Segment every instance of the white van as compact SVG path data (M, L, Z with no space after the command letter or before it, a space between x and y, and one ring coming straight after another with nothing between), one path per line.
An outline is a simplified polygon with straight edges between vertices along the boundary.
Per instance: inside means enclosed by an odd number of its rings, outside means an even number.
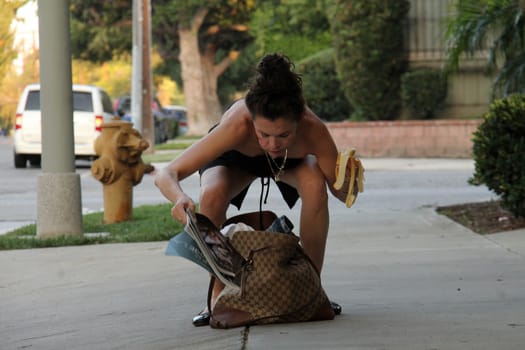
M75 159L95 159L94 140L100 135L102 123L110 121L113 117L113 112L111 100L107 93L99 87L84 85L73 85L73 114L75 150ZM41 140L40 84L30 84L24 89L17 108L14 135L14 164L16 168L25 168L28 160L32 166L40 166L42 149Z

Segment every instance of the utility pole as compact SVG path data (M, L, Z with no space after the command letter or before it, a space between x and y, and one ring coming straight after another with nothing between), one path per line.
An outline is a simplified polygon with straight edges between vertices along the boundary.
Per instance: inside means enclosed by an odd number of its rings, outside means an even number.
M142 62L142 52L143 54L142 46L143 42L142 41L142 0L133 0L132 5L132 63L131 92L131 113L133 125L135 129L142 133L142 71L143 67Z
M132 54L132 92L131 96L132 106L131 114L134 127L141 132L144 138L150 143L150 147L143 153L152 153L155 137L155 131L152 113L152 102L151 63L151 49L150 0L133 0L133 15L133 30L132 37L133 41Z
M142 67L143 93L142 116L143 116L142 123L142 133L144 138L150 143L150 147L144 153L153 153L153 147L155 143L155 131L152 113L152 104L153 100L152 98L151 59L151 37L150 12L151 14L150 5L150 0L142 0L142 11L143 15L142 28L142 39L143 43L142 48Z
M42 173L38 176L37 205L37 237L42 238L73 234L83 234L80 176L75 171L72 80L70 38L69 11L69 0L38 0L41 74L41 92L40 96L41 106L42 154Z

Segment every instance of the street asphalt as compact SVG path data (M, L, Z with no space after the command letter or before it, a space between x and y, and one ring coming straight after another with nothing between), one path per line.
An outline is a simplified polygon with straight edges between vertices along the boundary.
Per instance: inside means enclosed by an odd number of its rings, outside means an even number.
M334 199L330 200L331 222L322 281L329 298L343 305L343 313L331 321L281 324L222 330L193 326L190 318L204 306L209 278L202 268L181 258L164 256L167 242L128 244L118 244L9 251L0 252L0 350L23 349L147 349L363 349L436 350L449 349L504 350L525 349L525 230L481 236L436 213L436 206L493 199L487 188L470 186L466 182L473 169L472 160L416 159L365 159L366 176L365 191L350 210ZM297 222L299 209L288 210L272 186L268 208ZM256 183L250 191L243 211L258 210L260 185ZM193 197L198 195L198 178L192 176L182 184Z

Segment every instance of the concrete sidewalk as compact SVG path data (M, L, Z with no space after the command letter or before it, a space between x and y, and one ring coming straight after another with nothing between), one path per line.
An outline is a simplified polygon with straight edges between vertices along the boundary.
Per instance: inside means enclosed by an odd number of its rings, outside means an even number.
M165 243L118 244L0 252L0 349L344 349L477 349L523 349L525 342L525 230L486 236L480 236L435 213L435 206L492 198L487 190L466 185L465 181L471 172L471 165L467 160L445 164L429 160L412 160L413 167L385 161L368 161L366 190L351 210L332 200L330 206L332 219L323 274L323 283L329 297L343 306L343 314L332 321L261 326L223 330L192 327L191 317L203 306L207 288L207 275L201 268L183 259L164 256ZM272 189L269 201L275 211L288 215L297 223L297 210L289 211L275 198L276 194ZM257 209L259 186L250 191L244 211Z

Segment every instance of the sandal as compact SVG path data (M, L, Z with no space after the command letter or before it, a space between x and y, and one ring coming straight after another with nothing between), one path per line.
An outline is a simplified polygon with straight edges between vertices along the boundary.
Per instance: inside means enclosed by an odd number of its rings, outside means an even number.
M342 307L338 303L334 302L331 301L330 303L335 315L340 315L342 311Z
M193 317L192 322L195 327L208 326L210 322L210 315L209 311L205 308L195 316Z

